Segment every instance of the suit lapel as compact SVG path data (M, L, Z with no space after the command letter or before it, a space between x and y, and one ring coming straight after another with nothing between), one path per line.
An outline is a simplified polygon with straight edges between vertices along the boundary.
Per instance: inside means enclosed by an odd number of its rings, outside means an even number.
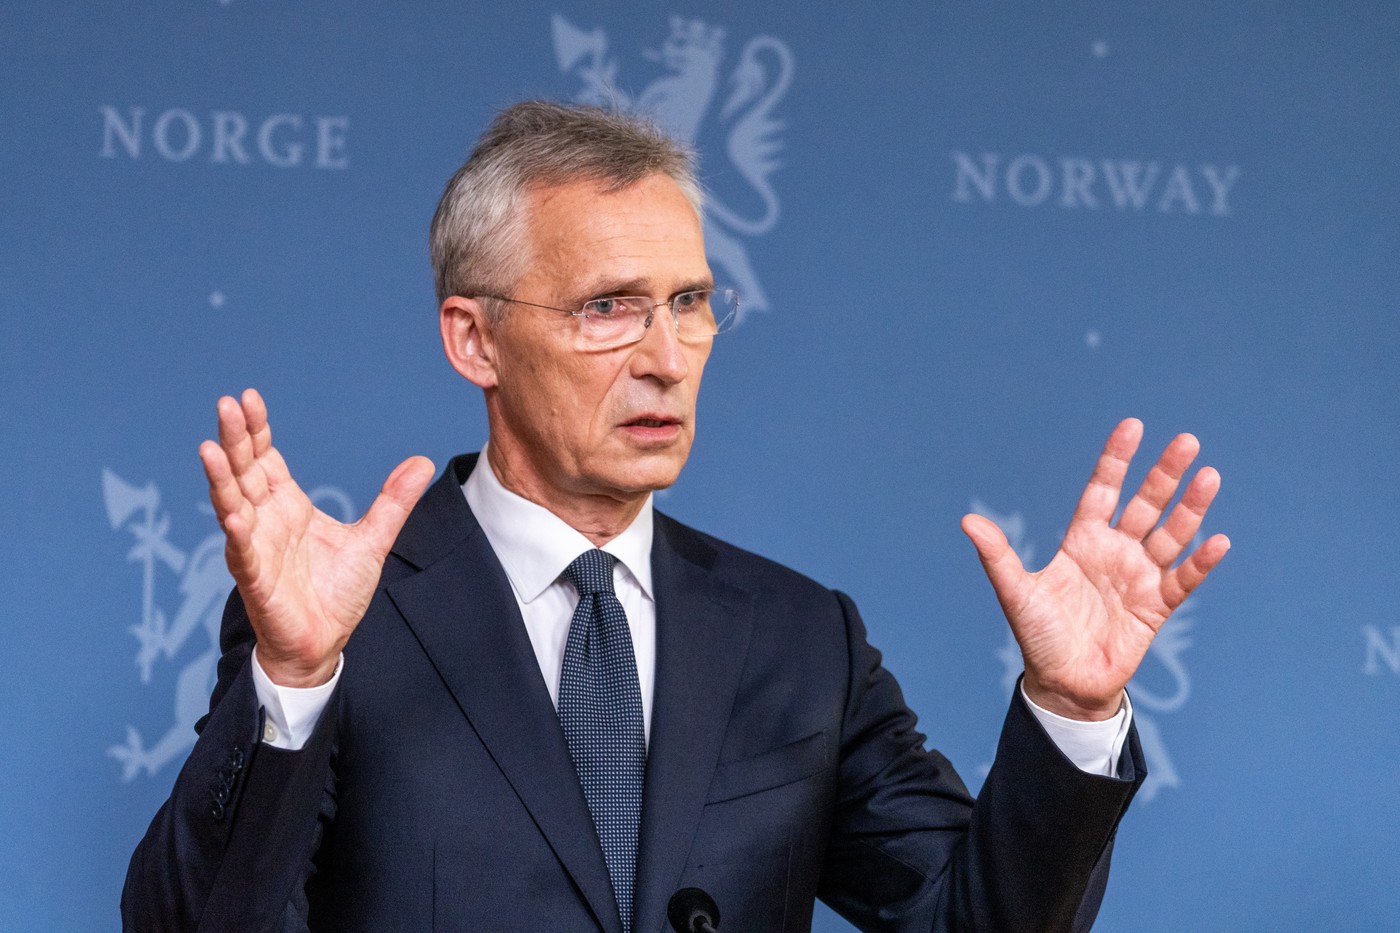
M643 802L634 930L643 933L664 929L666 906L679 882L719 754L748 649L754 611L753 595L720 579L713 570L716 553L702 538L658 512L652 559L657 611L657 654L651 733Z
M612 932L621 929L604 862L562 733L505 572L473 517L460 490L476 459L458 457L424 498L395 546L395 554L423 569L389 586L387 591L480 738L588 902L601 927Z

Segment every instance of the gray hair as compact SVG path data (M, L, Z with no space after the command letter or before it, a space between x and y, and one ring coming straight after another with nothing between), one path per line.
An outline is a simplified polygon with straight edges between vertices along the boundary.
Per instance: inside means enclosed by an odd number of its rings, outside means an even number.
M531 188L596 179L609 191L619 190L658 172L675 180L698 214L703 217L703 195L695 174L695 153L644 119L585 105L569 105L536 100L515 104L496 115L467 160L448 181L430 228L430 252L439 304L452 295L472 296L507 293L523 273L528 256L525 196ZM502 303L489 302L488 313L498 319Z

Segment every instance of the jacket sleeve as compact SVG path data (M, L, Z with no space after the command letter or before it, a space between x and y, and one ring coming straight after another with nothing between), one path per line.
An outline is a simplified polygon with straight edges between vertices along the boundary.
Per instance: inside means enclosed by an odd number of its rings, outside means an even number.
M303 927L304 887L324 820L330 818L330 765L338 696L333 696L305 747L292 753L261 743L262 718L251 674L252 630L236 589L226 606L221 635L222 655L209 713L196 726L199 736L172 789L132 856L121 901L123 930L156 933L180 931L279 931Z
M1116 825L1146 773L1135 729L1129 735L1116 779L1083 773L1059 751L1016 691L1002 729L994 764L975 802L946 758L926 748L895 679L882 667L879 653L867 643L864 627L851 600L837 593L847 626L850 674L841 743L836 814L819 893L822 899L863 931L1088 931L1101 903Z

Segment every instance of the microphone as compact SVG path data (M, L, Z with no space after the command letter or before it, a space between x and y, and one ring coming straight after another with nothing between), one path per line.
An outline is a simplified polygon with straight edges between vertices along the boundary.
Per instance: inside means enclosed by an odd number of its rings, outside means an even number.
M719 909L711 896L699 888L690 887L679 890L673 895L668 904L667 915L672 928L678 933L716 933L720 917Z

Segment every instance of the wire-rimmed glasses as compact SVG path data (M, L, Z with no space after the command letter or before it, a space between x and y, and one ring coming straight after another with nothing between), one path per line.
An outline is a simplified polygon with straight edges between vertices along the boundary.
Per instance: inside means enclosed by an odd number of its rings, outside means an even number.
M575 310L529 302L501 295L484 294L479 297L569 314L579 322L579 341L583 348L593 350L613 349L639 342L653 322L657 307L670 308L678 338L685 342L697 343L732 330L738 319L739 295L734 289L716 288L682 292L665 301L657 302L645 296L613 296L591 299Z

